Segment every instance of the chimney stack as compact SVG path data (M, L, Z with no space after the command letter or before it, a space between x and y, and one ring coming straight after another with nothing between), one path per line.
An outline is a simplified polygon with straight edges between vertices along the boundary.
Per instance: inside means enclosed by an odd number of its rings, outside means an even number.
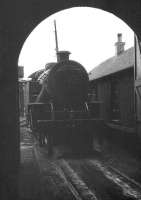
M60 62L64 61L69 60L69 58L70 52L68 51L58 51L57 54L57 61Z
M123 34L119 33L117 35L117 42L115 43L116 51L116 56L117 56L123 53L124 51L125 42L122 42L122 35Z

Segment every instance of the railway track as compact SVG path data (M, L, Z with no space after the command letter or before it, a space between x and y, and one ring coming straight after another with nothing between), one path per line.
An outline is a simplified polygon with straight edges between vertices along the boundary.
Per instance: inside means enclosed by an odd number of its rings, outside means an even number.
M86 200L97 200L97 198L93 190L92 192L91 190L85 183L81 178L68 163L66 160L63 159L59 161L59 165L63 172L69 183L69 184L73 190L74 191L79 195L77 196L76 195L76 200L77 198L78 197L78 199L83 200L81 199Z
M80 163L79 161L68 161L70 165L73 169L79 173L79 175L83 180L90 190L96 195L97 199L106 199L110 200L115 199L121 199L125 200L130 199L141 199L141 190L140 185L128 178L124 175L118 171L112 168L107 168L109 167L102 165L101 161L95 160L91 160L87 159Z
M57 157L48 157L48 153L46 148L40 148L38 144L34 142L33 136L27 133L20 138L22 139L21 146L23 157L21 154L22 162L26 161L26 164L31 162L32 153L31 152L33 147L35 158L40 170L40 177L41 199L61 200L123 200L134 200L136 199L141 200L141 185L131 178L130 178L120 171L98 156L91 156L91 158L86 157L79 157L75 156L75 158L71 156L62 158L58 158L59 152L60 151L56 152Z
M55 200L61 199L62 200L106 200L126 200L141 199L141 186L133 180L128 177L115 168L107 165L103 162L97 159L88 159L84 158L80 159L57 159L49 158L43 153L36 148L35 153L40 167L40 171L42 176L42 192L43 196Z
M108 185L108 187L106 185L106 188L108 188L109 192L111 199L113 199L113 197L119 199L141 199L141 188L140 184L136 183L133 179L131 179L121 172L115 168L110 166L106 166L105 164L100 161L96 160L87 160L86 163L88 164L84 165L84 167L89 174L89 176L94 176L94 170L95 170L103 176ZM109 187L110 185L110 189Z
M37 158L38 156L38 163L40 170L41 176L42 182L41 180L42 188L41 186L42 190L43 199L48 197L49 198L55 200L61 199L62 200L97 200L96 196L95 195L87 186L84 182L70 166L66 160L65 159L61 159L57 160L51 159L49 160L44 157L41 152L35 150L35 154Z

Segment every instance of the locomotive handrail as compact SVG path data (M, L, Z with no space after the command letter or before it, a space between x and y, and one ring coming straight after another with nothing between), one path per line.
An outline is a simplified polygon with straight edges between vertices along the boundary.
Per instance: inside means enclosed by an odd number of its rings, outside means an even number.
M49 103L36 102L31 102L33 103L28 103L28 106L36 105L40 105L47 104Z
M101 123L99 122L104 122L104 119L102 118L94 118L92 119L74 119L73 122L98 122ZM40 123L46 123L51 122L52 124L53 120L37 120L39 124ZM71 124L72 121L70 119L64 120L66 121L59 119L54 121L57 122L61 122L65 123L66 122L70 122Z

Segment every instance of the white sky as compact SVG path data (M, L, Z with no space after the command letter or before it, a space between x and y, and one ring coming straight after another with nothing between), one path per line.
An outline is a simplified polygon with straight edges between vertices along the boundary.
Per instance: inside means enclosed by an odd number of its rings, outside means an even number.
M18 66L24 66L25 77L29 76L31 73L43 68L47 62L52 62L56 61L55 46L54 23L54 19L56 20L59 46L59 50L67 50L71 52L70 58L79 62L83 65L88 72L92 70L96 66L105 60L115 55L115 47L114 45L117 40L117 33L122 33L123 37L123 42L125 42L125 50L132 46L133 46L134 33L125 23L114 15L110 13L103 11L99 9L84 7L78 7L61 11L49 17L40 23L31 33L23 45L19 58Z

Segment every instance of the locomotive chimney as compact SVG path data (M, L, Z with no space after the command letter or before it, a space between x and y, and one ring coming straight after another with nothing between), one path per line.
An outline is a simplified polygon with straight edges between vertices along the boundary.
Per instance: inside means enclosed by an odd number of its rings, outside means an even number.
M123 34L119 33L117 35L117 42L115 43L116 51L116 56L117 56L124 52L124 48L125 44L126 43L122 42L122 35Z
M69 58L70 52L68 51L58 51L57 54L57 58L58 62L69 60Z

